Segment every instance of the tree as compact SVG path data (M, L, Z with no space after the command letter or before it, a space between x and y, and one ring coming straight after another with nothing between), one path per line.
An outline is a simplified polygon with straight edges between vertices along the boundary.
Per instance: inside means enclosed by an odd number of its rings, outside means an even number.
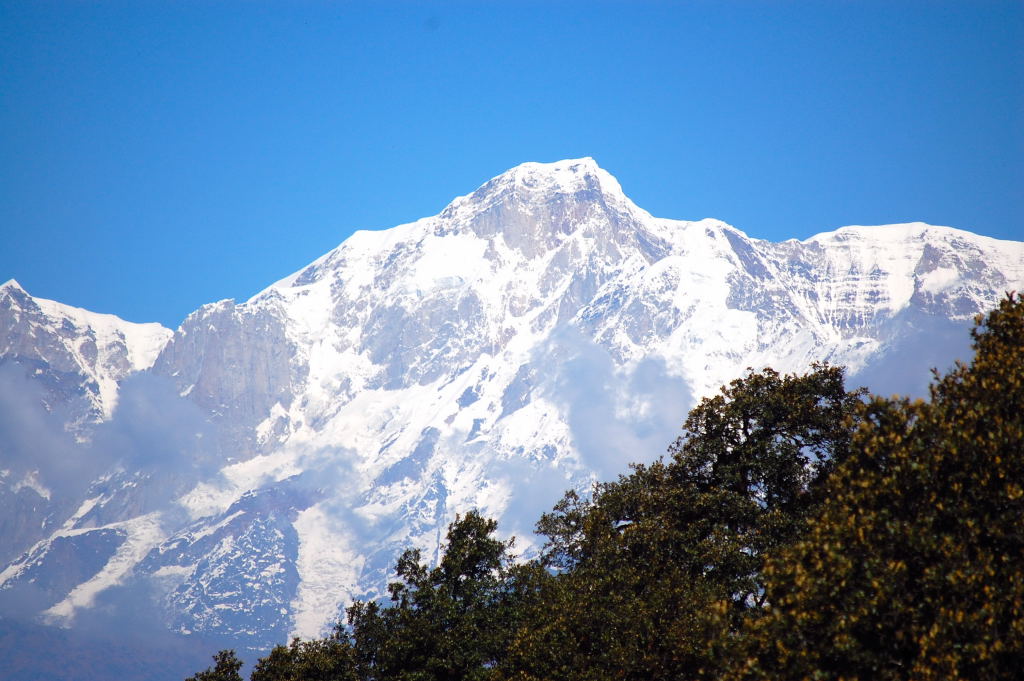
M350 643L340 630L336 630L333 636L305 641L294 638L289 646L278 645L274 647L268 655L258 660L250 676L250 681L358 681L355 664Z
M213 656L214 665L206 670L199 672L193 676L189 677L185 681L243 681L239 671L243 664L236 656L234 650L222 650Z
M597 485L588 501L571 491L537 526L548 539L542 561L559 573L541 585L543 603L528 619L538 625L520 630L503 670L508 677L549 679L712 677L716 674L742 621L764 605L762 569L765 552L794 539L804 528L806 516L821 500L820 487L836 462L847 457L855 412L863 391L846 392L841 368L819 365L804 376L782 376L769 369L736 380L714 397L705 399L689 414L682 437L669 448L670 460L642 466L615 482Z
M357 668L362 679L452 680L488 678L497 660L503 656L509 638L517 623L516 594L508 577L514 572L510 552L512 542L495 539L496 522L472 511L459 518L449 527L444 555L438 566L432 569L423 563L418 550L407 550L397 563L398 580L389 586L392 604L386 608L375 602L357 602L347 609Z
M932 384L930 402L876 398L862 408L861 426L855 437L851 455L828 482L825 500L804 538L779 551L767 565L769 614L748 628L746 653L729 676L733 679L993 680L1017 678L1024 655L1024 364L1024 302L1011 294L972 332L975 357L970 365L959 365Z

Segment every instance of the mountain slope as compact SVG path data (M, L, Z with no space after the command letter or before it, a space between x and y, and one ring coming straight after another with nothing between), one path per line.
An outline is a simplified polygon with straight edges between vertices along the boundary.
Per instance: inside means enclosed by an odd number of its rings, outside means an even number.
M173 333L158 324L132 324L111 315L99 314L30 296L14 279L0 285L0 433L4 435L0 465L0 552L0 562L5 563L60 526L79 504L66 493L76 478L101 472L78 461L83 444L96 424L110 418L117 405L120 381L151 366Z

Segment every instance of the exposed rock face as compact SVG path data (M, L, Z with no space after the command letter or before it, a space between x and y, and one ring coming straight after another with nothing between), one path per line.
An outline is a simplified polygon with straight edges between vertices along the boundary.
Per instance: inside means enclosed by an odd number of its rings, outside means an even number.
M154 363L153 372L171 378L182 396L198 404L218 427L222 450L235 456L248 457L258 451L255 427L266 418L276 403L287 408L304 380L308 368L296 361L297 348L287 337L281 311L273 300L260 308L239 306L228 300L201 307L186 319ZM265 438L260 444L277 444L274 438Z
M0 600L33 582L49 585L38 606L52 620L70 624L104 592L136 588L154 597L159 617L174 631L234 636L235 645L259 647L283 640L289 632L314 636L333 621L350 598L380 596L397 550L412 544L433 553L454 514L475 507L492 516L529 551L532 523L565 489L622 472L629 461L653 459L665 450L693 402L753 366L796 372L822 360L845 365L880 391L921 391L932 365L946 366L966 348L969 320L1024 283L1024 245L922 224L848 227L803 241L765 243L717 220L687 222L654 218L627 199L614 179L589 159L519 166L453 202L438 215L380 232L358 232L330 253L243 303L223 301L196 310L173 335L159 328L144 336L98 330L8 284L0 297L0 356L42 389L48 409L62 403L76 431L103 444L127 429L138 449L164 445L158 456L119 459L76 492L50 492L47 471L22 467L0 479L0 501L17 510L0 517L0 530L20 547L0 576ZM117 423L128 413L151 414L143 434ZM61 570L69 551L78 557L74 574ZM147 367L149 383L132 388L132 377ZM120 381L126 405L113 411ZM145 437L149 427L165 429L160 440Z

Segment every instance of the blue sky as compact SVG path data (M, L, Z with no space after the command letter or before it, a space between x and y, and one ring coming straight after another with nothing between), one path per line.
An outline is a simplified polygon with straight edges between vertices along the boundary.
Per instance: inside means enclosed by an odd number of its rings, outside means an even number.
M803 238L838 226L920 220L1003 238L1024 239L1024 2L782 2L494 2L122 2L0 2L0 281L16 277L31 293L137 321L158 321L173 327L200 304L227 297L244 299L337 245L354 229L387 227L437 213L450 200L520 162L591 156L618 178L629 196L655 215L683 219L718 217L761 239Z

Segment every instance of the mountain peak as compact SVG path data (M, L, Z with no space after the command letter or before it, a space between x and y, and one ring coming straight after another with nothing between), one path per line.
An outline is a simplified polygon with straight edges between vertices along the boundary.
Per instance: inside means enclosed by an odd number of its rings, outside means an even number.
M0 291L7 290L9 289L24 292L22 293L27 293L23 287L13 278L12 278L0 285Z
M14 279L12 278L0 285L0 299L5 300L4 304L9 306L13 304L17 307L31 306L31 301L36 300Z
M605 199L617 202L627 201L617 180L590 157L567 159L548 163L528 162L516 166L491 179L469 195L455 199L449 207L457 208L467 204L483 205L514 196L526 200L562 195L575 196L582 195L595 197L599 195Z
M624 194L617 180L589 157L547 163L529 162L518 165L491 179L470 194L456 198L437 216L446 222L467 225L472 224L479 235L503 231L508 239L519 225L535 236L545 231L540 223L561 228L579 223L588 210L611 211L616 214L638 214L643 212Z
M548 163L534 162L526 162L514 167L485 184L481 189L494 185L504 186L513 185L518 189L537 192L575 193L580 191L597 189L607 195L622 195L622 190L617 180L605 170L591 157L573 158Z
M521 163L511 168L503 174L523 172L535 172L551 174L563 173L580 174L594 174L598 172L605 172L592 157L586 156L578 158L557 160L552 162L538 162L530 161Z

